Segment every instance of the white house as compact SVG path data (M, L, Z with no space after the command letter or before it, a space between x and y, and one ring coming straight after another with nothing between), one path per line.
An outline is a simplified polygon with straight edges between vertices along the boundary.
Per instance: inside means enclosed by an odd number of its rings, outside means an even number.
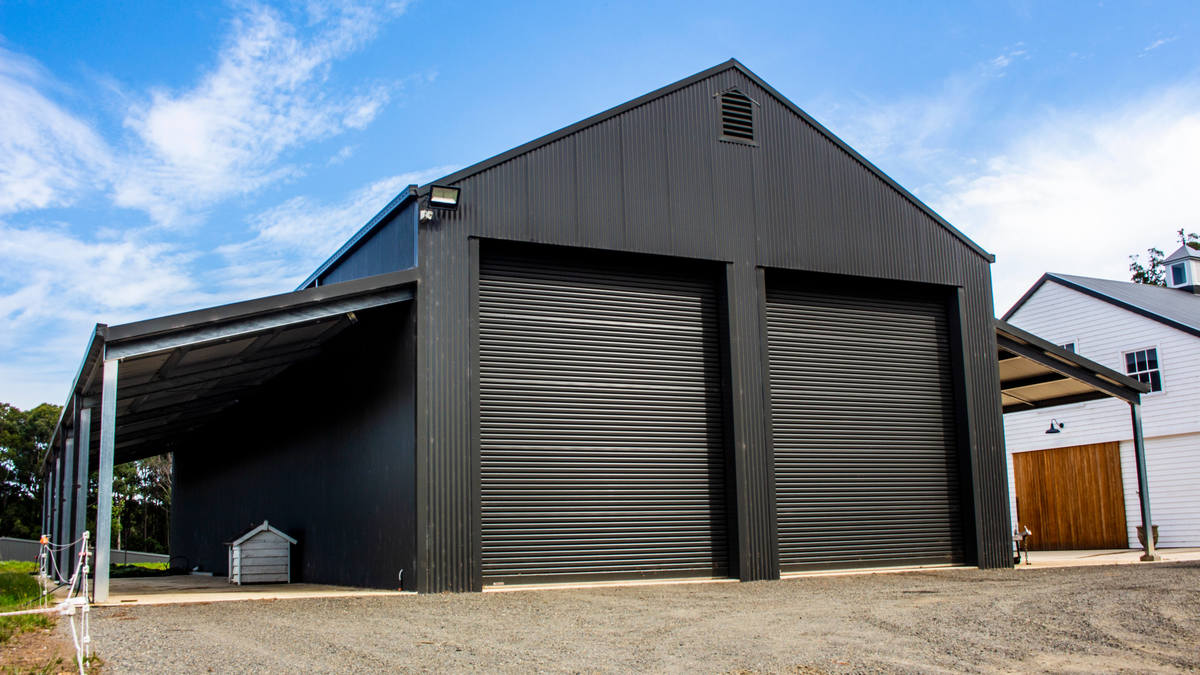
M1002 318L1018 327L1152 386L1152 391L1141 398L1152 517L1159 530L1159 547L1200 546L1200 285L1200 253L1184 246L1166 259L1168 288L1062 274L1045 274ZM1085 527L1094 527L1106 498L1097 484L1111 484L1114 494L1122 494L1127 546L1137 547L1136 527L1140 522L1130 412L1125 402L1107 399L1004 415L1005 435L1009 456L1010 499L1014 524L1032 518L1037 509L1077 509L1086 513L1073 515ZM1030 494L1031 469L1048 473L1041 481L1099 491L1049 500ZM1110 512L1120 517L1121 504L1109 504ZM1013 456L1043 450L1053 451L1041 455ZM1026 494L1024 508L1017 508L1021 492ZM1120 481L1115 477L1118 447ZM1057 514L1061 520L1070 520L1070 514ZM1107 478L1105 464L1113 467Z

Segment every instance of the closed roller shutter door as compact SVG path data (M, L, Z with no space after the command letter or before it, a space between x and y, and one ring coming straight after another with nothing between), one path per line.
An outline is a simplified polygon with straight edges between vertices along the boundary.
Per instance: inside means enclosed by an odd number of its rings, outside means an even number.
M543 259L485 257L481 270L479 308L482 507L482 570L486 582L543 577L625 577L647 575L723 575L727 570L723 439L716 306L713 288L692 275L643 272L637 268L553 263Z
M771 286L767 298L768 344L781 566L784 570L811 567L863 567L929 563L957 563L963 561L951 375L945 306L932 299L810 292Z

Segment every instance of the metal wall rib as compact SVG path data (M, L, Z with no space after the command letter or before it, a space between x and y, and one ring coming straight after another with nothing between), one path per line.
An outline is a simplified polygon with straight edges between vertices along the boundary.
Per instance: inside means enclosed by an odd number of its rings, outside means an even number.
M967 452L961 472L970 498L961 506L968 520L966 562L988 567L1011 565L1003 438L995 364L989 263L981 256L741 72L730 68L458 181L463 190L459 209L421 227L421 376L417 379L420 425L418 475L424 591L478 589L480 564L474 495L479 477L475 432L478 410L472 394L478 374L472 367L472 240L504 240L728 262L728 386L734 412L727 430L738 462L729 483L736 488L739 575L744 579L775 577L775 532L768 405L761 398L767 385L761 345L760 309L751 280L765 268L822 272L877 280L882 286L900 279L958 289L960 301L952 332L960 349L961 433ZM712 95L735 86L759 103L755 119L758 147L719 142L719 101Z
M519 257L490 258L485 255L479 280L480 418L482 510L482 573L485 583L513 579L656 575L723 575L728 571L719 344L714 283L686 273Z
M781 565L783 569L960 562L964 561L957 463L958 450L945 299L932 297L863 295L768 285L767 306L771 399Z

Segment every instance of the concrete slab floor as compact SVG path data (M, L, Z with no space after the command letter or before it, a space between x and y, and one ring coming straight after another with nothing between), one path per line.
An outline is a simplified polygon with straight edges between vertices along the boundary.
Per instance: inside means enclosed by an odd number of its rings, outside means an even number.
M247 600L263 600L309 598L387 596L412 594L406 592L303 583L234 585L228 583L225 577L218 577L194 575L175 575L160 577L121 578L110 580L109 601L98 606L121 606L202 603Z
M1018 569L1124 564L1154 564L1141 562L1140 558L1143 553L1142 549L1112 549L1106 550L1030 551L1028 555L1029 565L1025 564L1024 553ZM1155 562L1172 562L1200 560L1200 548L1160 548L1155 550L1162 559Z
M162 605L252 600L413 595L411 592L302 583L284 584L257 584L241 586L229 584L224 577L178 575L163 577L123 578L110 580L110 600L99 606ZM1036 569L1099 565L1140 564L1141 549L1116 550L1030 551L1028 565L1023 562L1016 569ZM487 587L485 591L523 591L557 589L582 589L609 586L647 586L698 583L730 583L736 579L693 579L636 581L559 584L536 584ZM951 567L927 566L786 573L782 578L791 579L812 576L841 576L908 572ZM1200 548L1168 548L1158 550L1163 562L1200 561Z

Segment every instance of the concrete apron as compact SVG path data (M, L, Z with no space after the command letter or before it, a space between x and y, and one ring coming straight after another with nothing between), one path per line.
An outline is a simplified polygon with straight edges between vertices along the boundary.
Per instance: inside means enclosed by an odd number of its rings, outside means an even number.
M239 586L229 584L224 577L178 575L165 577L123 578L112 580L109 601L95 606L127 606L221 602L229 601L414 595L413 592L370 589L302 583L282 584L258 584ZM1141 549L1121 549L1117 550L1030 551L1028 565L1022 561L1017 570L1098 565L1134 564L1159 564L1140 562ZM581 583L510 585L485 587L485 592L562 589L575 589L672 584L730 583L738 580L725 578L675 579L612 581ZM939 565L820 571L783 574L783 580L815 576L840 576L905 572L940 569L949 571L964 568ZM1200 561L1200 548L1158 548L1163 562Z
M228 583L225 577L217 577L193 575L176 575L163 577L121 578L110 580L110 595L108 601L94 606L128 606L203 603L248 600L275 600L290 599L412 595L412 592L394 591L302 583L282 584L251 584L239 586Z
M1161 560L1147 563L1141 562L1140 558L1144 553L1142 549L1078 550L1056 551L1030 551L1028 555L1029 565L1025 564L1024 553L1018 569L1038 569L1043 568L1125 564L1155 564L1165 562L1193 561L1200 560L1200 548L1156 548L1156 553L1161 556Z

